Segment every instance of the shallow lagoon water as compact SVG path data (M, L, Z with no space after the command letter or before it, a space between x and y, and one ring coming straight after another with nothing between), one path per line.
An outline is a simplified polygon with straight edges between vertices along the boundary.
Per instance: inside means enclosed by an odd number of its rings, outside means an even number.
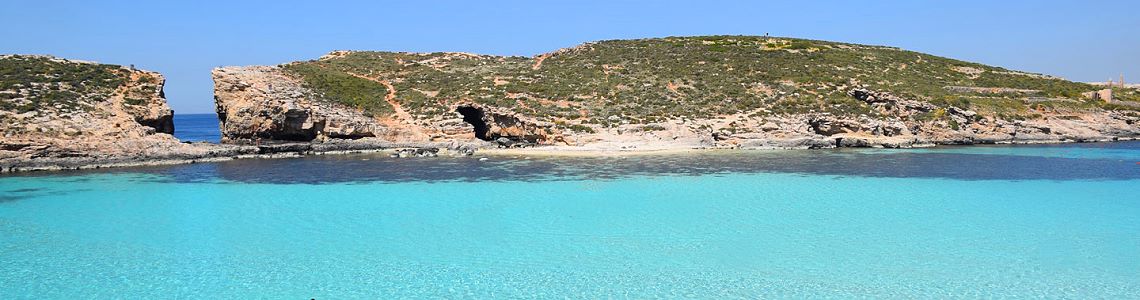
M39 173L0 177L0 289L9 298L389 298L484 298L815 297L934 298L955 297L1140 298L1140 142L1102 144L962 147L909 150L846 150L713 152L687 155L586 158L491 157L486 162L473 158L396 159L373 155L321 156L297 159L259 160L83 172Z

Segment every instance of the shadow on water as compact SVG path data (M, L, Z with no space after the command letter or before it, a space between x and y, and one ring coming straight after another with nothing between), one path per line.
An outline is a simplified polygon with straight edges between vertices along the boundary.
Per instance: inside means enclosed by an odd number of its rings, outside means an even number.
M3 194L5 195L0 195L0 203L11 202L13 202L30 198L33 196L19 195L15 195Z
M873 151L853 149L801 151L725 151L684 154L613 157L493 157L481 162L478 157L415 159L400 159L377 155L335 155L290 159L248 160L173 166L120 169L83 172L78 173L140 173L158 176L143 176L133 180L177 182L202 182L219 180L246 183L303 184L376 182L602 180L614 179L632 176L675 176L738 173L791 173L817 175L898 178L940 178L960 180L1117 180L1140 179L1140 142L1099 144L1115 149L1138 150L1136 159L1049 157L1042 156L906 151ZM1096 144L1077 144L1073 145L1048 145L1044 147L1069 147L1080 152ZM57 176L64 173L37 173L23 176Z
M88 189L56 190L41 188L20 188L16 189L6 190L0 189L0 203L11 202L47 196L58 196L78 192L90 191Z
M19 189L4 190L0 189L0 203L8 202L12 202L25 199L32 198L38 196L34 193L43 190L39 188L17 188Z

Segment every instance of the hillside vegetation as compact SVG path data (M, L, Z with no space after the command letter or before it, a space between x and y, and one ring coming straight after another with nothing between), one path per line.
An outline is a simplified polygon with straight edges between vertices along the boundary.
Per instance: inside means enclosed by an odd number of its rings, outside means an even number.
M118 89L130 80L132 71L122 66L71 61L47 56L19 55L0 56L0 110L22 113L33 111L53 110L77 112L90 110L92 103L104 102L114 95ZM141 91L131 91L126 98L127 103L141 104L141 98L157 92L153 90ZM158 79L145 76L137 79L145 83L153 83Z
M173 130L163 114L168 110L162 90L163 79L158 73L148 72L122 66L70 60L48 56L32 55L0 55L0 130L7 135L23 134L27 131L38 131L46 135L58 133L65 128L73 134L98 128L77 129L79 125L63 123L72 122L81 123L82 119L93 117L101 118L121 112L140 122L163 131Z
M869 105L848 95L856 87L880 91L946 108L954 107L974 110L981 116L1014 119L1035 118L1035 109L1132 109L1083 98L1080 93L1099 89L1091 85L888 47L796 39L740 36L710 36L601 41L530 58L448 53L334 52L318 60L286 64L281 67L298 78L319 98L358 108L374 115L391 114L394 108L384 99L390 92L385 83L396 89L394 102L413 115L429 118L446 114L457 103L472 103L500 107L571 128L577 124L650 123L680 119L714 118L728 115L765 116L812 113L852 116L877 114ZM1135 90L1118 92L1122 97L1135 97Z

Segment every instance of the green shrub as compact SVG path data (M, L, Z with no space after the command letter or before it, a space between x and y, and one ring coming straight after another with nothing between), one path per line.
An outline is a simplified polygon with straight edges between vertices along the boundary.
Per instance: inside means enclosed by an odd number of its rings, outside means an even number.
M21 113L46 108L58 107L65 110L80 110L89 108L78 103L87 100L99 100L108 98L123 84L127 81L127 73L119 66L111 65L69 62L40 56L29 56L13 55L0 58L0 90L10 92L1 95L6 95L4 109L11 109ZM9 103L17 98L16 94L25 99L18 103Z
M379 83L347 74L343 72L335 71L323 66L303 63L285 64L284 69L297 75L303 79L305 86L320 93L317 97L361 110L367 115L377 115L392 114L394 110L391 105L384 100L387 93L386 87Z
M128 105L136 105L134 106L142 105L146 103L145 99L126 97L128 98L124 98L124 103Z
M574 124L567 127L572 131L586 133L596 133L596 131L591 127L578 124Z
M814 44L808 41L800 40L795 40L790 43L787 47L787 49L802 50L804 50L814 48Z
M388 89L377 82L360 76L390 81L396 90L396 99L408 113L429 119L445 113L460 101L507 108L545 120L563 119L606 126L622 123L645 124L680 118L710 118L731 114L766 115L825 113L849 116L878 114L865 103L845 95L855 85L931 103L946 110L950 106L975 110L984 115L1027 115L1024 94L965 94L948 91L946 86L995 87L1040 90L1035 96L1073 99L1093 86L893 48L797 39L739 36L708 36L606 41L589 44L547 57L537 70L534 58L479 56L438 53L353 52L340 57L285 65L284 69L297 76L323 99L362 109L373 114L391 113L391 107L384 99ZM984 71L974 76L954 70L964 66ZM1056 104L1088 109L1095 104ZM945 116L928 115L924 118L941 119ZM819 51L766 51L775 49ZM610 116L618 116L620 121L606 120ZM432 91L431 95L417 91Z

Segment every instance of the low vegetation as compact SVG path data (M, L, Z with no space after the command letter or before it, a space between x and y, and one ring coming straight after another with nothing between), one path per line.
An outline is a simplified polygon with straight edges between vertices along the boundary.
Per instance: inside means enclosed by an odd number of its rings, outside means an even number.
M83 102L97 102L106 101L129 77L129 71L115 65L70 62L65 60L41 56L29 56L11 55L0 57L0 110L22 113L50 108L65 111L85 110L90 108Z
M370 115L390 114L394 109L383 99L387 93L386 87L378 83L351 75L341 70L335 70L321 64L291 64L285 66L285 69L303 78L305 85L310 89L319 92L318 98L329 100L359 109Z
M512 108L516 112L564 124L652 123L674 119L710 118L736 114L751 116L814 113L845 115L876 115L869 106L845 94L854 87L864 87L930 103L945 109L952 107L971 109L988 116L1033 118L1033 104L1076 109L1119 108L1106 103L1085 99L1080 94L1097 89L1091 85L887 47L784 38L740 36L709 36L605 41L592 43L533 58L444 53L346 52L318 60L285 64L284 69L304 80L305 84L325 99L358 108L374 114L389 113L392 107L383 99L389 91L381 82L390 82L395 89L396 101L411 114L429 118L448 113L446 109L461 102ZM990 88L1017 90L1013 92L986 92ZM1123 97L1136 97L1134 92Z

